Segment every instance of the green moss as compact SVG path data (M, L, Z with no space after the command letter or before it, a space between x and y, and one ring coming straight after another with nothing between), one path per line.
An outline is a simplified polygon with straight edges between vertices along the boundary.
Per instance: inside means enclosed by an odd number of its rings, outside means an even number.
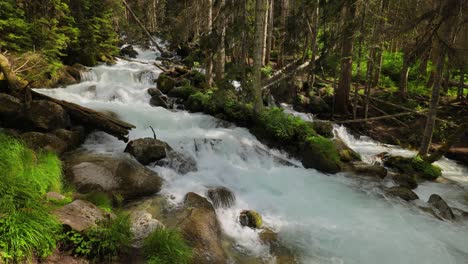
M425 161L419 156L408 158L398 156L396 157L391 157L385 160L385 166L397 169L401 173L408 175L412 175L416 176L421 179L430 180L434 180L438 178L438 177L442 175L442 170L437 166Z
M147 263L156 264L171 264L175 263L180 264L186 264L191 263L192 255L192 250L188 245L186 240L184 239L179 231L172 229L165 229L159 228L146 238L144 242L143 248L143 252L147 260Z
M211 93L196 92L196 93L190 96L185 104L186 109L193 112L203 112L205 108L208 104L211 99Z
M258 212L254 211L250 210L252 211L249 211L250 216L251 216L255 223L256 228L260 228L262 226L263 222L262 218L260 214Z
M312 146L315 151L317 155L319 154L325 157L335 164L340 164L340 156L333 142L323 137L319 136L314 136L316 137L311 137L307 138L307 144L308 142L309 146Z
M191 95L195 94L198 90L193 86L188 83L185 83L184 85L180 87L176 87L172 89L168 92L168 96L173 97L185 99L188 99Z
M273 140L277 140L286 143L291 143L296 144L303 141L309 137L317 136L311 124L291 115L284 113L282 109L276 108L268 108L261 112L258 119L260 127L265 130L266 134Z
M6 135L0 134L0 173L1 177L0 186L0 262L18 262L22 260L29 259L34 255L44 257L51 254L55 248L56 242L55 236L60 230L60 225L53 216L48 213L48 209L43 200L43 195L48 191L61 191L61 167L59 159L52 153L36 153L25 147L23 143Z
M113 219L108 219L99 223L97 227L93 228L81 233L80 232L72 231L66 232L62 237L62 245L65 250L73 252L74 255L84 257L97 262L111 262L117 259L120 254L125 252L129 249L132 237L132 234L130 230L130 220L128 215L122 214Z
M174 88L175 84L175 80L165 74L160 74L157 80L157 88L161 91L166 94Z
M112 211L112 200L109 196L108 194L101 192L93 192L88 194L87 193L86 200L87 200L91 202L101 209L105 211L110 212Z

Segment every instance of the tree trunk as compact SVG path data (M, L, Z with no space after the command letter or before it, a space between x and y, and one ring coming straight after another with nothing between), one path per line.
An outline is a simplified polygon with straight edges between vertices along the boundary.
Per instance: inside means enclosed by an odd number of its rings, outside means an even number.
M311 63L309 73L309 87L312 89L315 84L315 68L316 64L315 61L317 54L317 40L319 29L320 1L321 0L316 0L314 13L313 16L313 22L312 29L313 31L311 37L311 52L312 50Z
M289 9L289 0L281 0L282 5L281 8L280 27L279 26L280 31L279 46L279 56L278 65L283 68L284 62L284 52L285 52L284 48L286 32L287 20Z
M405 100L407 99L408 95L408 79L410 67L410 63L409 54L406 53L408 52L405 52L403 58L403 63L401 71L400 78L399 93L401 97Z
M437 62L436 71L434 77L434 83L432 91L431 98L430 109L427 118L422 141L419 151L420 156L424 157L428 154L429 150L432 140L435 124L437 113L437 108L439 103L441 86L443 75L443 70L445 61L446 49L445 44L439 45L440 49L440 53L438 57Z
M464 83L465 67L462 66L460 69L460 79L459 83L457 96L457 100L462 101L464 96Z
M5 56L0 53L0 73L2 73L4 77L8 84L9 89L12 91L19 90L23 88L23 86L17 78L15 73L11 70L10 65L8 60Z
M271 52L273 41L274 18L274 0L269 0L268 22L267 39L266 49L265 60L265 65L268 65L270 61L271 57Z
M206 80L210 88L213 84L213 59L212 52L208 51L207 57L206 68ZM206 35L210 35L212 31L212 23L213 5L212 0L206 0L207 13L205 18L206 20Z
M226 51L225 45L227 14L221 14L227 1L221 0L220 6L220 10L216 20L216 31L218 32L217 37L218 42L217 45L217 49L215 59L215 78L216 82L220 83L224 78L225 69Z
M354 22L356 14L356 0L346 1L344 8L344 14L345 23L343 31L343 36L341 42L341 70L339 84L335 93L335 112L342 114L349 114L348 108L350 101L350 91L352 75L352 67L353 45L355 33L355 27Z
M264 27L266 10L267 6L266 0L256 0L255 25L254 53L253 81L253 91L252 91L254 106L254 110L257 114L262 110L263 106L262 93L261 70L263 61L262 60L262 56L264 41L264 36L265 32Z

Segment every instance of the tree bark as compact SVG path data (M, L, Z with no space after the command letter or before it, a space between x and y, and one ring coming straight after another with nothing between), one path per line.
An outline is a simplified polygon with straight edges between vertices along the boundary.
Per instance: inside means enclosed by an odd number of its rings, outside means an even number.
M255 25L254 53L253 81L253 91L252 91L254 106L254 112L259 113L263 109L262 90L261 83L262 85L261 76L261 70L263 62L262 60L262 56L264 41L264 36L265 32L264 27L266 10L267 6L266 0L256 0Z
M311 46L312 54L310 62L309 79L309 87L312 89L315 84L315 72L316 64L315 62L317 54L317 39L319 30L320 8L320 0L316 0L314 13L313 14L312 30L311 37Z
M436 71L434 77L434 83L432 91L431 98L430 109L427 118L425 128L423 133L423 137L419 151L420 156L424 157L428 154L429 150L432 140L435 123L437 115L437 109L439 102L441 85L446 53L446 48L444 44L441 44L437 61Z
M208 51L207 58L206 67L205 72L206 70L206 80L209 87L212 87L213 83L213 56L211 51ZM212 0L206 0L207 13L205 18L206 20L205 22L206 26L206 35L210 35L212 31L212 27L213 5Z
M345 23L343 31L343 36L341 42L341 70L339 84L335 93L335 112L341 114L349 114L348 108L350 101L350 91L352 75L352 58L353 54L355 30L355 26L354 22L356 14L356 0L351 0L345 2L344 9L344 15Z
M460 79L458 88L457 99L458 100L460 101L463 100L464 94L464 83L465 67L462 66L460 69Z
M268 22L267 39L266 49L265 60L264 64L267 65L269 64L271 57L271 53L273 41L274 18L274 0L269 0Z
M400 75L400 79L399 92L400 96L405 100L407 99L408 95L408 80L410 67L410 63L409 54L406 52L405 51L403 58L403 63Z
M281 11L280 24L279 31L280 29L279 46L279 56L278 65L282 68L284 64L284 60L285 46L284 48L285 42L286 31L288 12L289 14L289 0L281 0Z
M10 65L8 60L5 56L0 53L0 73L2 73L4 77L8 84L10 90L13 91L22 89L23 87L20 82L17 78L15 73L11 70Z

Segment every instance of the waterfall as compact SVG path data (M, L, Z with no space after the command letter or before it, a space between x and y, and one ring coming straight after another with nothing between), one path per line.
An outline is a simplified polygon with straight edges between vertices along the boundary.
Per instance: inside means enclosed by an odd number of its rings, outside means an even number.
M174 203L180 203L187 192L191 191L204 195L209 186L224 186L234 191L237 197L235 205L228 209L217 209L217 214L224 232L235 240L239 248L251 254L268 257L268 248L259 242L258 231L241 227L237 222L237 217L242 209L252 209L260 212L266 225L277 231L282 242L296 251L302 263L410 264L417 263L466 263L468 258L468 226L456 223L442 222L418 210L414 206L383 198L380 189L373 183L359 181L341 174L329 176L315 170L286 166L278 163L268 152L297 164L296 160L290 160L286 154L263 145L247 130L233 125L226 125L213 117L181 111L171 111L158 107L152 107L148 104L150 97L145 90L155 86L150 79L161 71L150 64L118 60L115 66L102 65L92 68L85 76L82 83L58 89L39 89L40 92L59 99L71 101L94 109L114 112L122 119L138 126L130 134L131 139L153 136L149 126L154 128L159 139L167 142L175 149L193 157L197 161L198 171L180 175L172 169L155 166L149 166L165 179L162 194L171 196ZM83 147L92 151L109 153L122 152L125 147L124 143L102 132L96 132L89 136ZM382 152L382 145L367 139L353 139L342 127L335 127L335 131L352 147L362 154L365 161L372 162L376 153ZM453 167L453 177L460 177L467 172L448 161L442 161L443 168ZM140 61L155 59L155 52L138 49ZM410 151L394 149L395 153L410 155ZM267 149L262 153L258 148Z

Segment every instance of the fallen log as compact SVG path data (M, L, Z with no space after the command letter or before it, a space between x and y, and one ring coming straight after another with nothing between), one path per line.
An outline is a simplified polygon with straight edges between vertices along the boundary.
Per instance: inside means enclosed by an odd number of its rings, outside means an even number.
M43 100L47 100L53 102L62 106L69 114L71 119L77 123L79 123L89 129L95 129L100 130L116 137L120 140L123 140L124 142L128 142L128 137L129 131L135 127L134 125L130 124L107 115L88 108L83 107L79 105L69 102L61 100L56 99L45 95L35 91L31 91L32 95L34 99Z
M20 90L24 87L20 82L16 76L15 71L11 70L9 61L4 55L0 53L0 73L2 73L5 79L9 85L10 90L12 91L16 90Z
M402 113L389 115L382 116L369 118L359 119L348 120L340 121L333 121L338 124L354 123L358 123L372 121L385 119L394 118L400 116L410 115L415 114L412 112L404 112L406 113Z
M265 90L287 78L291 77L293 75L297 72L302 70L306 68L310 65L310 61L308 61L304 63L284 74L281 78L277 78L277 79L270 82L263 87L262 90Z

